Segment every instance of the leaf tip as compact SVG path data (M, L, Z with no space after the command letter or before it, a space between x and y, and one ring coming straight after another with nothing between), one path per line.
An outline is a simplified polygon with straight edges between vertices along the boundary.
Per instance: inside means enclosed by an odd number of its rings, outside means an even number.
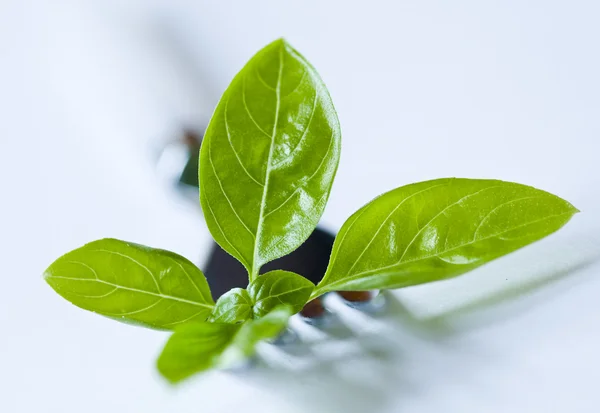
M567 205L567 206L570 211L568 212L571 212L571 216L573 216L576 214L582 212L579 209L569 202L563 199L563 200Z
M50 281L50 279L52 275L48 268L42 274L42 279L52 287L52 285Z
M172 372L167 368L163 365L161 357L159 357L156 362L156 367L159 373L163 379L171 385L175 385L182 381L185 378L178 375L172 374Z
M271 47L275 49L282 49L284 50L289 49L293 49L293 48L286 38L282 37L278 38L272 42L266 47Z
M48 283L53 289L54 287L52 284L51 279L53 276L53 271L52 269L56 261L55 261L42 272L42 279Z

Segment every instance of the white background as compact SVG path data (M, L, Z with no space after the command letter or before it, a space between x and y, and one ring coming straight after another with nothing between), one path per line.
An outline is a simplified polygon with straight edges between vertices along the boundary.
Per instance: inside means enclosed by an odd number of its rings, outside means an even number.
M313 409L320 412L597 412L600 404L600 278L600 168L600 53L600 4L595 1L280 1L72 1L4 1L0 1L0 249L2 262L0 312L0 412L303 412ZM56 295L41 279L41 273L57 256L90 240L110 236L174 250L198 262L210 240L197 206L179 198L158 179L153 162L154 150L183 125L202 126L232 76L256 50L283 35L318 68L334 99L343 129L342 160L323 224L336 230L348 215L377 194L406 183L445 176L497 178L529 184L566 198L582 211L560 233L458 279L397 292L393 312L366 321L355 313L349 322L353 337L327 338L298 358L306 362L300 372L295 358L283 357L269 368L257 367L245 372L217 372L198 377L177 388L169 387L156 373L153 362L167 335L121 324L77 309Z

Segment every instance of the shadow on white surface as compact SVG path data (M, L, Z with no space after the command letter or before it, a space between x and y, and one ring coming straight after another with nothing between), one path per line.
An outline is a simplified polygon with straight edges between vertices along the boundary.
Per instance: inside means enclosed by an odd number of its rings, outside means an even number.
M292 405L316 411L363 412L397 411L403 400L411 401L418 392L427 397L428 388L445 383L450 388L456 375L461 376L471 370L475 377L471 377L470 391L478 393L477 373L470 365L484 364L493 367L503 362L493 353L481 348L471 337L476 330L505 322L519 314L545 302L543 291L568 278L574 278L600 260L600 252L567 266L543 272L516 286L512 286L484 296L442 314L427 318L418 318L403 303L400 292L382 292L386 304L383 310L372 314L351 308L338 296L331 294L326 297L325 304L330 313L328 321L321 327L309 325L295 316L290 325L297 338L293 343L279 346L266 345L261 347L259 356L251 368L236 372L237 379L284 399ZM579 278L578 282L584 282L586 278Z

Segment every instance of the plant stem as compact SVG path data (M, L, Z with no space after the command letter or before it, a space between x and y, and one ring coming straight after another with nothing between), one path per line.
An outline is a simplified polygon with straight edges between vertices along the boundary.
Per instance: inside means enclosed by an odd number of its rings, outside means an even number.
M255 280L258 276L259 270L261 268L253 268L251 272L248 273L249 277L249 283L250 283Z
M322 295L323 293L323 292L315 288L311 294L309 301L310 301Z

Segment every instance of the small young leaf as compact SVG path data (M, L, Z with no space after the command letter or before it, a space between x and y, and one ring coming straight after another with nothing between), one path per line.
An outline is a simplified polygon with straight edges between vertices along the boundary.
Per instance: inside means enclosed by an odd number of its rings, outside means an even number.
M502 181L447 178L408 185L391 191L373 200L350 217L342 227L335 241L329 266L323 279L314 291L313 296L334 290L358 290L399 288L454 277L551 234L566 224L578 210L565 200L546 192L528 186Z
M252 311L253 302L246 289L239 288L235 288L220 296L216 303L209 321L221 323L230 323L234 324L240 322L253 318L253 309Z
M261 275L249 285L248 290L237 288L231 290L218 299L210 319L212 322L237 323L253 318L257 319L264 316L278 306L283 304L289 306L293 314L299 312L307 302L314 288L314 283L301 276L291 272L280 270L276 270Z
M168 329L188 321L204 321L214 307L207 281L201 271L192 263L183 257L168 251L143 246L113 239L103 239L92 242L57 259L44 273L45 280L60 295L77 306L120 321L143 325L150 328Z
M293 313L299 312L307 302L314 288L314 284L305 278L295 273L281 270L276 270L261 275L252 282L248 288L248 292L253 302L253 313L255 318L261 317L268 313L280 304L286 304L290 306Z
M162 375L173 383L180 381L192 375L214 367L230 367L235 365L254 354L256 345L261 341L276 337L286 325L288 320L292 313L290 308L286 306L280 306L260 319L247 321L243 324L229 324L204 322L184 325L178 328L168 341L158 359L157 366Z
M201 203L208 227L214 238L225 250L241 262L249 272L251 281L256 278L262 265L291 252L303 243L314 229L324 210L338 164L340 152L340 128L332 102L322 81L312 66L284 40L277 40L258 52L235 77L218 104L206 132L201 149L199 174Z
M163 376L173 383L180 381L196 373L207 370L217 365L219 357L231 342L242 325L234 324L199 322L184 325L176 329L175 333L170 337L157 361L157 368Z
M243 323L239 331L234 337L231 344L223 354L219 362L219 366L226 367L234 365L251 356L255 353L255 347L260 341L272 339L278 336L285 327L293 312L292 308L287 305L281 305L276 307L267 314L260 318Z

